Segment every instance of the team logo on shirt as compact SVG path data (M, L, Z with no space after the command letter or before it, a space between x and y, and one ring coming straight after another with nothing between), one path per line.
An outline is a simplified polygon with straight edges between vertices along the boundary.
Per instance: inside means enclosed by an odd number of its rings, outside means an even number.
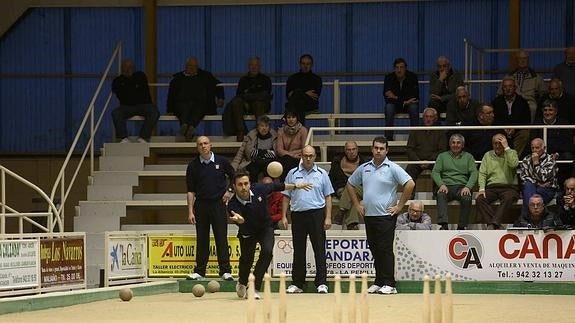
M215 169L219 169L220 167L220 165L219 164L215 164Z
M478 269L482 269L481 259L484 253L484 249L479 239L471 234L463 233L454 237L449 241L447 253L448 257L452 264L461 269L468 269L473 266Z

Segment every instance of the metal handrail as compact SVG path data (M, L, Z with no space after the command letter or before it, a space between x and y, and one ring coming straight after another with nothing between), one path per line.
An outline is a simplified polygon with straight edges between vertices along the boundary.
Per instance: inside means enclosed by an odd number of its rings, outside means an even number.
M51 228L53 227L53 223L57 224L60 231L64 231L63 220L58 209L53 202L53 200L40 188L26 179L4 167L5 166L0 165L0 174L1 196L0 207L1 211L0 216L0 234L6 234L6 217L20 217L19 227L20 233L23 233L23 218L34 225L51 233ZM10 207L6 203L6 174L10 175L13 178L36 191L49 205L49 212L43 212L21 213ZM47 216L47 226L45 227L28 217L30 215ZM7 213L8 210L11 213Z
M90 174L94 174L94 149L95 135L104 116L112 97L111 91L95 123L95 103L99 96L103 86L108 77L112 66L117 59L118 67L120 65L122 50L122 43L118 42L112 55L109 60L106 68L100 80L88 107L62 166L56 178L49 198L53 201L59 189L61 202L60 207L57 211L61 216L61 221L64 222L64 217L65 203L74 184L76 178L89 150L90 153ZM87 127L88 120L90 125L88 127L90 134L88 141L81 157L70 181L66 186L65 173L68 167L71 157L75 150L81 135ZM50 206L48 211L50 212L52 206ZM63 231L63 227L59 231Z

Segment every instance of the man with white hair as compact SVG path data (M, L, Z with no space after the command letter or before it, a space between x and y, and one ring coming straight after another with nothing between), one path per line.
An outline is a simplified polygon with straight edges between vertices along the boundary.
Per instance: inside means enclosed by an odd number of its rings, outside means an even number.
M544 142L541 138L536 138L531 141L531 149L532 153L523 159L521 165L520 178L523 184L523 213L527 212L529 204L529 198L535 194L539 194L546 205L554 198L558 188L557 179L557 174L558 170L554 155L547 154Z
M470 98L470 94L465 86L460 86L456 88L455 99L448 102L447 105L446 119L447 125L466 126L473 125L476 119L476 115L481 106L481 105L477 100Z
M432 222L431 218L428 214L424 212L424 203L420 200L413 200L410 204L407 212L398 215L396 223L396 230L432 230Z
M472 201L472 190L477 181L478 173L474 158L470 153L463 151L465 144L465 138L460 134L452 134L449 140L449 150L439 154L435 162L431 175L435 183L439 188L437 192L437 201L438 223L443 231L448 229L448 203L453 200L458 200L461 205L458 227L458 230L464 230L468 224Z

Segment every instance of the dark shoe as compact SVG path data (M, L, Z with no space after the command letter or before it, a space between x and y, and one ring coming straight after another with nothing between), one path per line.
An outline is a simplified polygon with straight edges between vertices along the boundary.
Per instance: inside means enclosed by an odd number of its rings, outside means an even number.
M332 220L332 224L334 224L341 225L343 220L344 212L346 211L339 209L333 217Z
M467 227L462 225L458 225L457 228L457 230L466 230L467 228Z
M239 132L236 136L236 141L239 142L243 142L244 140L244 134L243 132Z
M357 223L351 223L347 225L347 230L359 230L359 224Z
M440 230L449 230L448 225L447 223L442 223L438 225L440 225L439 231Z
M189 141L193 141L195 137L194 132L194 128L193 126L189 126L185 135L186 140Z
M185 124L185 123L180 126L180 136L181 136L185 137L188 130L188 124Z

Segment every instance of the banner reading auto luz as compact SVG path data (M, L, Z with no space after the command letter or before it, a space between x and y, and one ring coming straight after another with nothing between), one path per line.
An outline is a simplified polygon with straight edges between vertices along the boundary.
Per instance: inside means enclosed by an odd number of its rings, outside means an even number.
M450 273L457 280L522 281L575 281L575 231L560 231L549 233L538 231L397 231L395 242L396 268L396 280L421 280L425 273L429 275ZM328 237L326 244L328 275L343 275L367 273L374 275L373 262L364 236L345 237ZM291 237L279 236L275 239L274 250L273 273L276 277L282 271L290 275L293 252ZM307 246L307 265L308 275L313 276L315 269L311 245Z
M193 272L196 262L196 239L195 235L153 235L151 233L148 237L148 277L182 277ZM240 252L239 240L235 237L229 236L228 240L231 268L232 266L232 275L237 276ZM209 258L206 273L207 277L219 277L219 270L215 245L215 241L212 236L210 239L210 247ZM259 253L259 247L254 255L257 260Z

